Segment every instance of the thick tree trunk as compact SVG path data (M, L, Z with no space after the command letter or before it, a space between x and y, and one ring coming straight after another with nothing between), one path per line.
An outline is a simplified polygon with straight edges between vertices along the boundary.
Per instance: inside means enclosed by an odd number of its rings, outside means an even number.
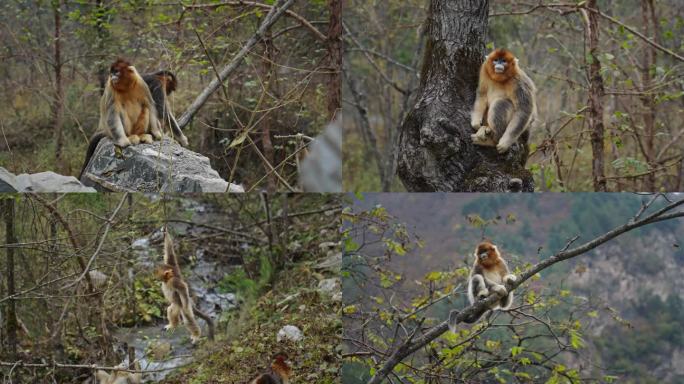
M583 14L585 19L585 39L587 46L587 75L590 84L588 106L588 122L591 133L592 159L592 176L594 191L599 192L606 192L606 182L604 170L604 140L603 107L602 100L605 93L602 78L600 73L601 69L601 64L598 58L599 32L599 17L597 13L589 11L583 10ZM587 3L587 9L594 9L598 11L597 0L589 0Z
M426 25L426 49L424 54L421 81L415 103L402 125L399 139L398 174L408 191L501 192L512 190L534 191L532 175L524 167L528 152L526 145L522 143L514 144L504 155L499 155L494 148L474 146L471 139L470 113L474 102L480 67L486 54L485 43L488 21L489 0L431 0Z

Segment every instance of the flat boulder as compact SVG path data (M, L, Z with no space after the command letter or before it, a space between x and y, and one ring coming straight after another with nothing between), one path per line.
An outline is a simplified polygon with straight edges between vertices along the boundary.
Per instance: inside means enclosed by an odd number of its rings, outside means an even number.
M199 193L212 192L244 192L242 186L230 183L221 178L216 170L212 168L208 158L181 146L170 138L165 137L161 140L150 144L143 143L129 146L123 149L115 146L109 138L103 138L99 143L81 178L81 182L85 185L93 187L100 191L159 192L188 193L195 192Z
M4 168L0 167L0 192L10 192L29 193L33 192L42 193L47 193L51 192L58 193L83 192L97 192L94 188L88 187L81 184L76 177L60 175L50 171L31 174L23 174L15 175L8 171Z

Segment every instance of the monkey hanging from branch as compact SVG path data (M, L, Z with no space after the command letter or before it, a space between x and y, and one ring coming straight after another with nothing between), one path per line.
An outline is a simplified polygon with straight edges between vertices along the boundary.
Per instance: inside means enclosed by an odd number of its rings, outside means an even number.
M287 355L281 352L276 354L273 359L269 372L261 374L256 378L249 383L251 384L289 384L289 380L292 373L292 369L287 362Z
M475 249L475 260L468 279L467 295L470 305L474 304L478 300L485 299L490 295L490 291L496 292L502 297L492 305L486 313L490 313L494 310L506 310L511 307L513 300L513 292L508 292L505 285L516 281L517 277L511 273L497 246L488 241L482 241ZM457 310L450 311L448 324L451 331L455 332L457 324L456 317L460 312ZM466 323L474 323L479 320L481 316L476 315L462 320Z
M188 140L183 134L171 112L167 96L176 89L177 85L176 77L170 71L160 71L141 77L134 66L124 59L119 59L110 66L110 74L100 101L100 118L97 131L90 139L83 166L79 175L80 180L100 140L105 137L109 137L119 147L124 148L132 144L145 143L151 143L162 138L162 126L168 124L175 137L183 146L187 146Z
M521 137L525 146L529 137L529 127L536 118L537 110L535 96L536 89L531 79L519 68L518 60L511 52L504 49L497 49L490 53L481 67L475 103L471 116L471 126L477 132L470 136L475 145L496 147L498 153L504 153Z
M173 241L166 227L164 227L164 264L159 267L156 273L158 277L162 282L161 286L164 296L169 303L167 310L167 317L169 324L164 328L167 330L173 330L179 323L181 319L191 334L191 340L194 345L201 336L201 330L194 315L196 315L206 321L209 329L209 339L213 341L214 335L214 324L212 319L194 305L191 289L188 283L183 280L176 255L174 250Z

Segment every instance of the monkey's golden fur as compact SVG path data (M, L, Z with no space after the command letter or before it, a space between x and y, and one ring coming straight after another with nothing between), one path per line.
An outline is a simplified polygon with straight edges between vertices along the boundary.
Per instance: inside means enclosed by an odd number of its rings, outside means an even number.
M284 353L278 353L273 358L270 371L262 374L250 382L250 384L289 384L289 380L292 373L291 367L286 362L288 356Z
M511 52L504 49L498 49L490 53L481 67L476 98L471 117L471 124L476 133L470 136L474 143L483 146L495 146L499 153L505 153L520 137L526 146L529 134L527 130L536 116L535 86L531 79L519 68L517 60Z
M191 339L193 344L197 342L201 336L201 330L194 315L196 314L207 322L209 330L209 338L213 340L214 332L214 324L210 317L195 307L193 302L189 285L183 280L174 250L172 238L165 227L164 230L164 264L157 268L156 273L157 277L162 281L162 290L165 297L169 304L167 308L167 317L169 324L164 328L170 330L174 329L179 323L181 318L191 335Z
M78 179L80 179L100 140L105 137L109 137L119 147L125 147L142 142L151 143L162 138L161 124L157 116L155 104L150 91L146 83L134 67L124 59L119 59L110 66L110 74L100 101L100 117L96 133L91 137L82 169Z
M161 139L160 123L152 110L156 108L148 86L134 67L124 59L118 59L110 68L111 73L100 103L100 117L98 129L103 132L108 133L118 146L123 147L141 142L151 143L153 139ZM117 114L121 124L121 127L117 121ZM121 136L121 128L126 137Z
M508 292L505 285L516 281L517 277L510 273L509 269L504 259L502 258L497 246L486 240L479 243L475 250L475 259L468 278L467 295L469 303L472 305L478 300L485 299L490 295L490 291L494 291L501 296L501 299L492 304L485 313L490 312L495 309L507 310L512 305L513 299L513 292ZM449 315L448 325L451 331L455 332L457 327L457 323L456 319L459 313L459 310L452 310ZM466 323L474 323L482 316L475 314L462 320Z

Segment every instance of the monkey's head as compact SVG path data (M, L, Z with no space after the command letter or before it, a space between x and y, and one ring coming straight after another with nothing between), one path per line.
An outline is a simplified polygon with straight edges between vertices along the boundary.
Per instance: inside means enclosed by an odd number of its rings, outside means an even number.
M517 60L513 54L509 51L504 49L498 49L493 51L487 56L487 60L485 63L485 69L488 75L493 81L500 82L505 82L515 75L517 70Z
M287 354L283 353L284 352L280 352L275 354L273 358L272 369L280 375L284 377L288 377L291 373L291 368L287 362L288 358Z
M479 264L486 268L491 268L499 263L499 253L498 249L495 245L488 241L482 241L477 247L475 252L475 256Z
M164 70L157 73L157 77L163 86L166 94L168 95L177 89L177 81L176 77L171 71Z
M174 277L175 277L175 275L173 267L167 264L163 264L159 266L158 266L155 271L155 276L160 280L164 282L167 282Z
M110 67L110 80L113 88L119 91L124 91L128 89L134 80L137 73L136 69L129 62L124 59L118 58Z

